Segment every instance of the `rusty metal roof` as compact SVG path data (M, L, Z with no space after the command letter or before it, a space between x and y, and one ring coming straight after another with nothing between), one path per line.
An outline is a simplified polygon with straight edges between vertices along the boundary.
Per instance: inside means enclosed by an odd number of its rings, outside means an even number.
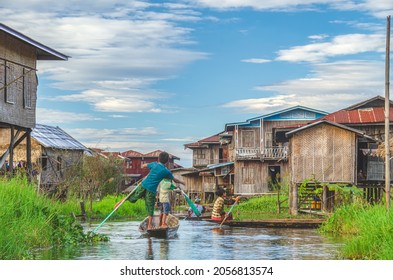
M143 157L151 157L158 158L160 153L164 152L160 150L156 150L156 151L151 152L143 155ZM178 159L179 161L180 157L179 159L178 157L171 154L169 154L169 157L172 159Z
M199 140L196 142L191 143L183 145L187 148L195 148L200 147L207 144L220 144L220 140L221 136L219 135L223 132L220 132L220 133L213 135L203 139Z
M149 157L158 158L160 153L162 152L161 150L157 150L149 153L143 154L139 152L131 150L127 150L129 151L122 152L121 155L125 157L131 157L136 158ZM171 154L169 154L169 156L170 158L180 160L180 158Z
M142 153L132 150L127 150L129 151L122 152L121 155L125 157L142 157L143 155Z
M31 136L33 138L37 141L43 146L47 148L51 148L69 150L78 150L89 151L86 147L64 131L60 128L56 126L56 127L45 125L40 124L36 124L36 126L32 129Z
M381 106L376 108L369 108L350 110L341 110L327 115L319 119L319 120L323 119L343 124L365 124L380 123L384 123L384 118L385 118L384 114L385 110ZM393 109L391 106L389 114L390 116L390 121L393 121Z

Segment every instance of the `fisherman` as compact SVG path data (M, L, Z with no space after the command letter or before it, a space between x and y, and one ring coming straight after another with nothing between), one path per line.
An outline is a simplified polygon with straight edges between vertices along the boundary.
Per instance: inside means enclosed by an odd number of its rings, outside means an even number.
M142 168L149 168L150 172L140 184L138 184L134 192L128 199L131 203L135 203L138 199L143 198L145 199L145 203L146 209L148 213L148 223L147 230L151 230L153 227L153 221L154 209L156 198L156 194L159 183L165 178L172 180L176 183L184 185L184 182L175 178L165 165L169 160L169 154L166 152L160 152L158 162L154 162L146 164L143 164Z

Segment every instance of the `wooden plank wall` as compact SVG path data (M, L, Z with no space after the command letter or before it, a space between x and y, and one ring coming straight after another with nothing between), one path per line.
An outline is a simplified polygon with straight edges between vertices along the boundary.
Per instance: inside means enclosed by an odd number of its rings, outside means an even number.
M32 47L3 32L0 32L0 88L4 87L4 86L17 78L16 82L8 86L6 90L15 93L15 104L7 103L4 98L0 98L0 122L6 123L23 127L30 128L34 127L36 121L35 117L37 90L37 80L35 75L36 63L36 58L35 49ZM24 95L23 91L26 86L28 88L31 99L30 109L24 109ZM24 80L29 84L24 84L23 73L33 69L34 70L25 75L28 80ZM5 91L3 88L0 92L0 96L4 96Z
M235 182L234 187L234 192L237 194L259 194L266 193L270 192L268 184L269 178L269 174L268 170L269 166L280 166L281 171L280 175L283 183L287 183L287 179L284 179L289 177L288 163L283 161L279 162L273 161L259 162L261 161L237 161L237 164L235 166L235 174L234 178Z

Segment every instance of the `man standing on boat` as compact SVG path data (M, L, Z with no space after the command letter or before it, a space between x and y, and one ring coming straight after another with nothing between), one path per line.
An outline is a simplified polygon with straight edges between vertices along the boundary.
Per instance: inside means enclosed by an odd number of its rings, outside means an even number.
M184 185L184 182L174 178L173 174L169 171L165 165L169 160L169 154L166 152L161 152L159 155L158 162L154 162L141 166L144 168L149 168L150 172L136 188L133 193L128 199L131 203L135 203L138 199L143 198L145 199L145 203L146 209L148 213L148 223L147 230L151 230L153 227L152 223L153 219L157 188L160 182L165 178L172 180L176 183Z

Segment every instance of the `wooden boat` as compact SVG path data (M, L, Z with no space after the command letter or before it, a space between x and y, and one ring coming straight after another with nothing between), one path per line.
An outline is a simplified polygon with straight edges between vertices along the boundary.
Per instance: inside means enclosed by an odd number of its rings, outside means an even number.
M147 230L148 221L148 217L147 217L143 220L139 226L139 230L142 234L143 235L151 237L162 238L172 238L177 235L176 234L180 224L179 223L179 219L173 215L169 214L167 217L167 221L166 222L168 226L167 228L160 228L158 227L159 223L159 216L153 216L153 222L154 228L150 230Z
M267 220L245 220L241 221L233 220L226 220L223 225L234 227L238 227L261 228L317 228L323 223L324 219L271 219ZM206 221L218 224L222 223L219 221L208 219Z
M190 216L187 214L183 214L181 215L177 215L175 216L182 220L194 220L198 221L203 220L210 219L211 215L209 214L202 214L202 215L198 217L194 217Z

